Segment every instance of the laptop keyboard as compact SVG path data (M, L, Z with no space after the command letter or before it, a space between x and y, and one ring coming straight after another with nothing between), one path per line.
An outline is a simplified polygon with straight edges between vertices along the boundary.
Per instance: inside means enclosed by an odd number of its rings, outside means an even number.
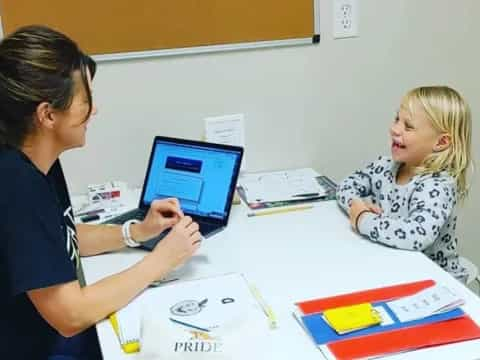
M145 210L139 209L137 208L109 219L103 222L105 224L118 224L120 225L124 223L129 220L135 219L141 221L143 220L146 214Z
M199 223L200 232L203 234L208 234L215 230L219 227L218 225L214 225L210 223L197 221L198 225Z
M143 220L146 214L144 210L137 208L109 219L103 222L105 224L116 224L121 225L127 221L133 219L141 221ZM194 219L199 225L201 233L206 235L220 228L219 226L207 222L199 221ZM163 234L164 236L167 234Z

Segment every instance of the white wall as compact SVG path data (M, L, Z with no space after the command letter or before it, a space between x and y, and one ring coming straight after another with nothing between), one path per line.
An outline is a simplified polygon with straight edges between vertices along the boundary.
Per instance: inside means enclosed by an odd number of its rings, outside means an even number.
M158 58L101 63L95 82L95 95L99 113L90 125L86 147L63 155L63 162L72 192L84 192L87 184L116 179L126 180L131 186L141 184L153 135L200 138L203 132L203 117L241 112L245 114L248 170L255 170L310 166L339 180L353 170L379 154L389 154L387 130L403 94L412 87L430 84L447 84L459 90L470 103L474 117L474 156L480 160L480 132L478 124L480 109L477 65L480 61L478 16L480 9L479 0L360 0L360 38L332 40L332 0L321 1L321 40L320 45ZM461 213L459 231L462 251L480 265L480 247L477 243L476 227L480 210L480 183L477 174L471 196Z

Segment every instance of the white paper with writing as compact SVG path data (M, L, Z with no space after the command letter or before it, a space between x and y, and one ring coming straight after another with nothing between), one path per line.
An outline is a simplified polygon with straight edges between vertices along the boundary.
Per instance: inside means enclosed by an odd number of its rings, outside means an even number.
M269 202L295 200L308 199L326 195L325 189L319 185L315 177L319 175L311 169L307 168L303 169L299 169L271 172L245 174L241 176L239 182L245 192L248 203L259 202Z
M401 322L409 321L426 317L435 314L451 310L465 303L464 300L449 288L445 286L435 285L413 295L401 298L387 303L390 308L395 314Z

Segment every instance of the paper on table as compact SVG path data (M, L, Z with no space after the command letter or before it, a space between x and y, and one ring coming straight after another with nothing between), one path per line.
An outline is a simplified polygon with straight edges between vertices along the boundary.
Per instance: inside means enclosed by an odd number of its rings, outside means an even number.
M157 303L167 305L158 307L159 314L163 313L165 320L169 318L193 325L211 331L233 327L245 317L247 313L259 308L257 302L251 295L245 278L239 274L229 274L208 278L181 282L171 286L155 289L147 294L149 296L161 298Z
M142 347L138 359L147 360L159 359L178 360L196 359L207 360L269 359L274 345L274 337L268 336L270 331L269 323L256 299L252 294L244 277L239 274L228 274L213 277L180 282L149 290L146 294L146 300L142 309Z
M300 169L281 171L245 174L238 180L245 193L248 203L259 202L272 202L290 200L296 200L314 198L326 195L325 189L319 184L315 178L318 175L311 169L306 168Z
M215 341L227 333L236 332L243 327L240 326L247 319L260 318L266 327L268 322L256 298L252 294L247 282L241 274L226 274L207 278L168 283L155 288L150 288L125 307L116 313L116 317L118 325L118 335L122 345L129 342L139 342L141 338L141 326L142 318L153 316L142 311L148 303L155 309L155 316L163 322L182 330L182 337L176 340L181 344L190 341L193 336L199 336L208 342ZM239 334L244 337L248 334Z
M442 286L438 284L410 296L401 298L387 303L388 305L398 318L402 322L418 319L437 313L445 312L464 304L464 300L446 286Z

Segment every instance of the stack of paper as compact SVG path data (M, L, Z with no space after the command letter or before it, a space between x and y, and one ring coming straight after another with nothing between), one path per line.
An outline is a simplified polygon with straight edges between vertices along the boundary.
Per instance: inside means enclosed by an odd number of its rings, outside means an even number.
M413 295L401 298L397 300L388 302L388 305L396 315L400 321L409 321L424 318L431 315L449 311L464 304L464 300L446 286L435 285Z
M281 207L294 206L300 204L321 200L329 200L335 198L336 184L331 180L325 176L319 176L317 172L310 168L298 169L272 172L252 173L242 175L239 180L238 192L240 197L251 210L260 210Z

